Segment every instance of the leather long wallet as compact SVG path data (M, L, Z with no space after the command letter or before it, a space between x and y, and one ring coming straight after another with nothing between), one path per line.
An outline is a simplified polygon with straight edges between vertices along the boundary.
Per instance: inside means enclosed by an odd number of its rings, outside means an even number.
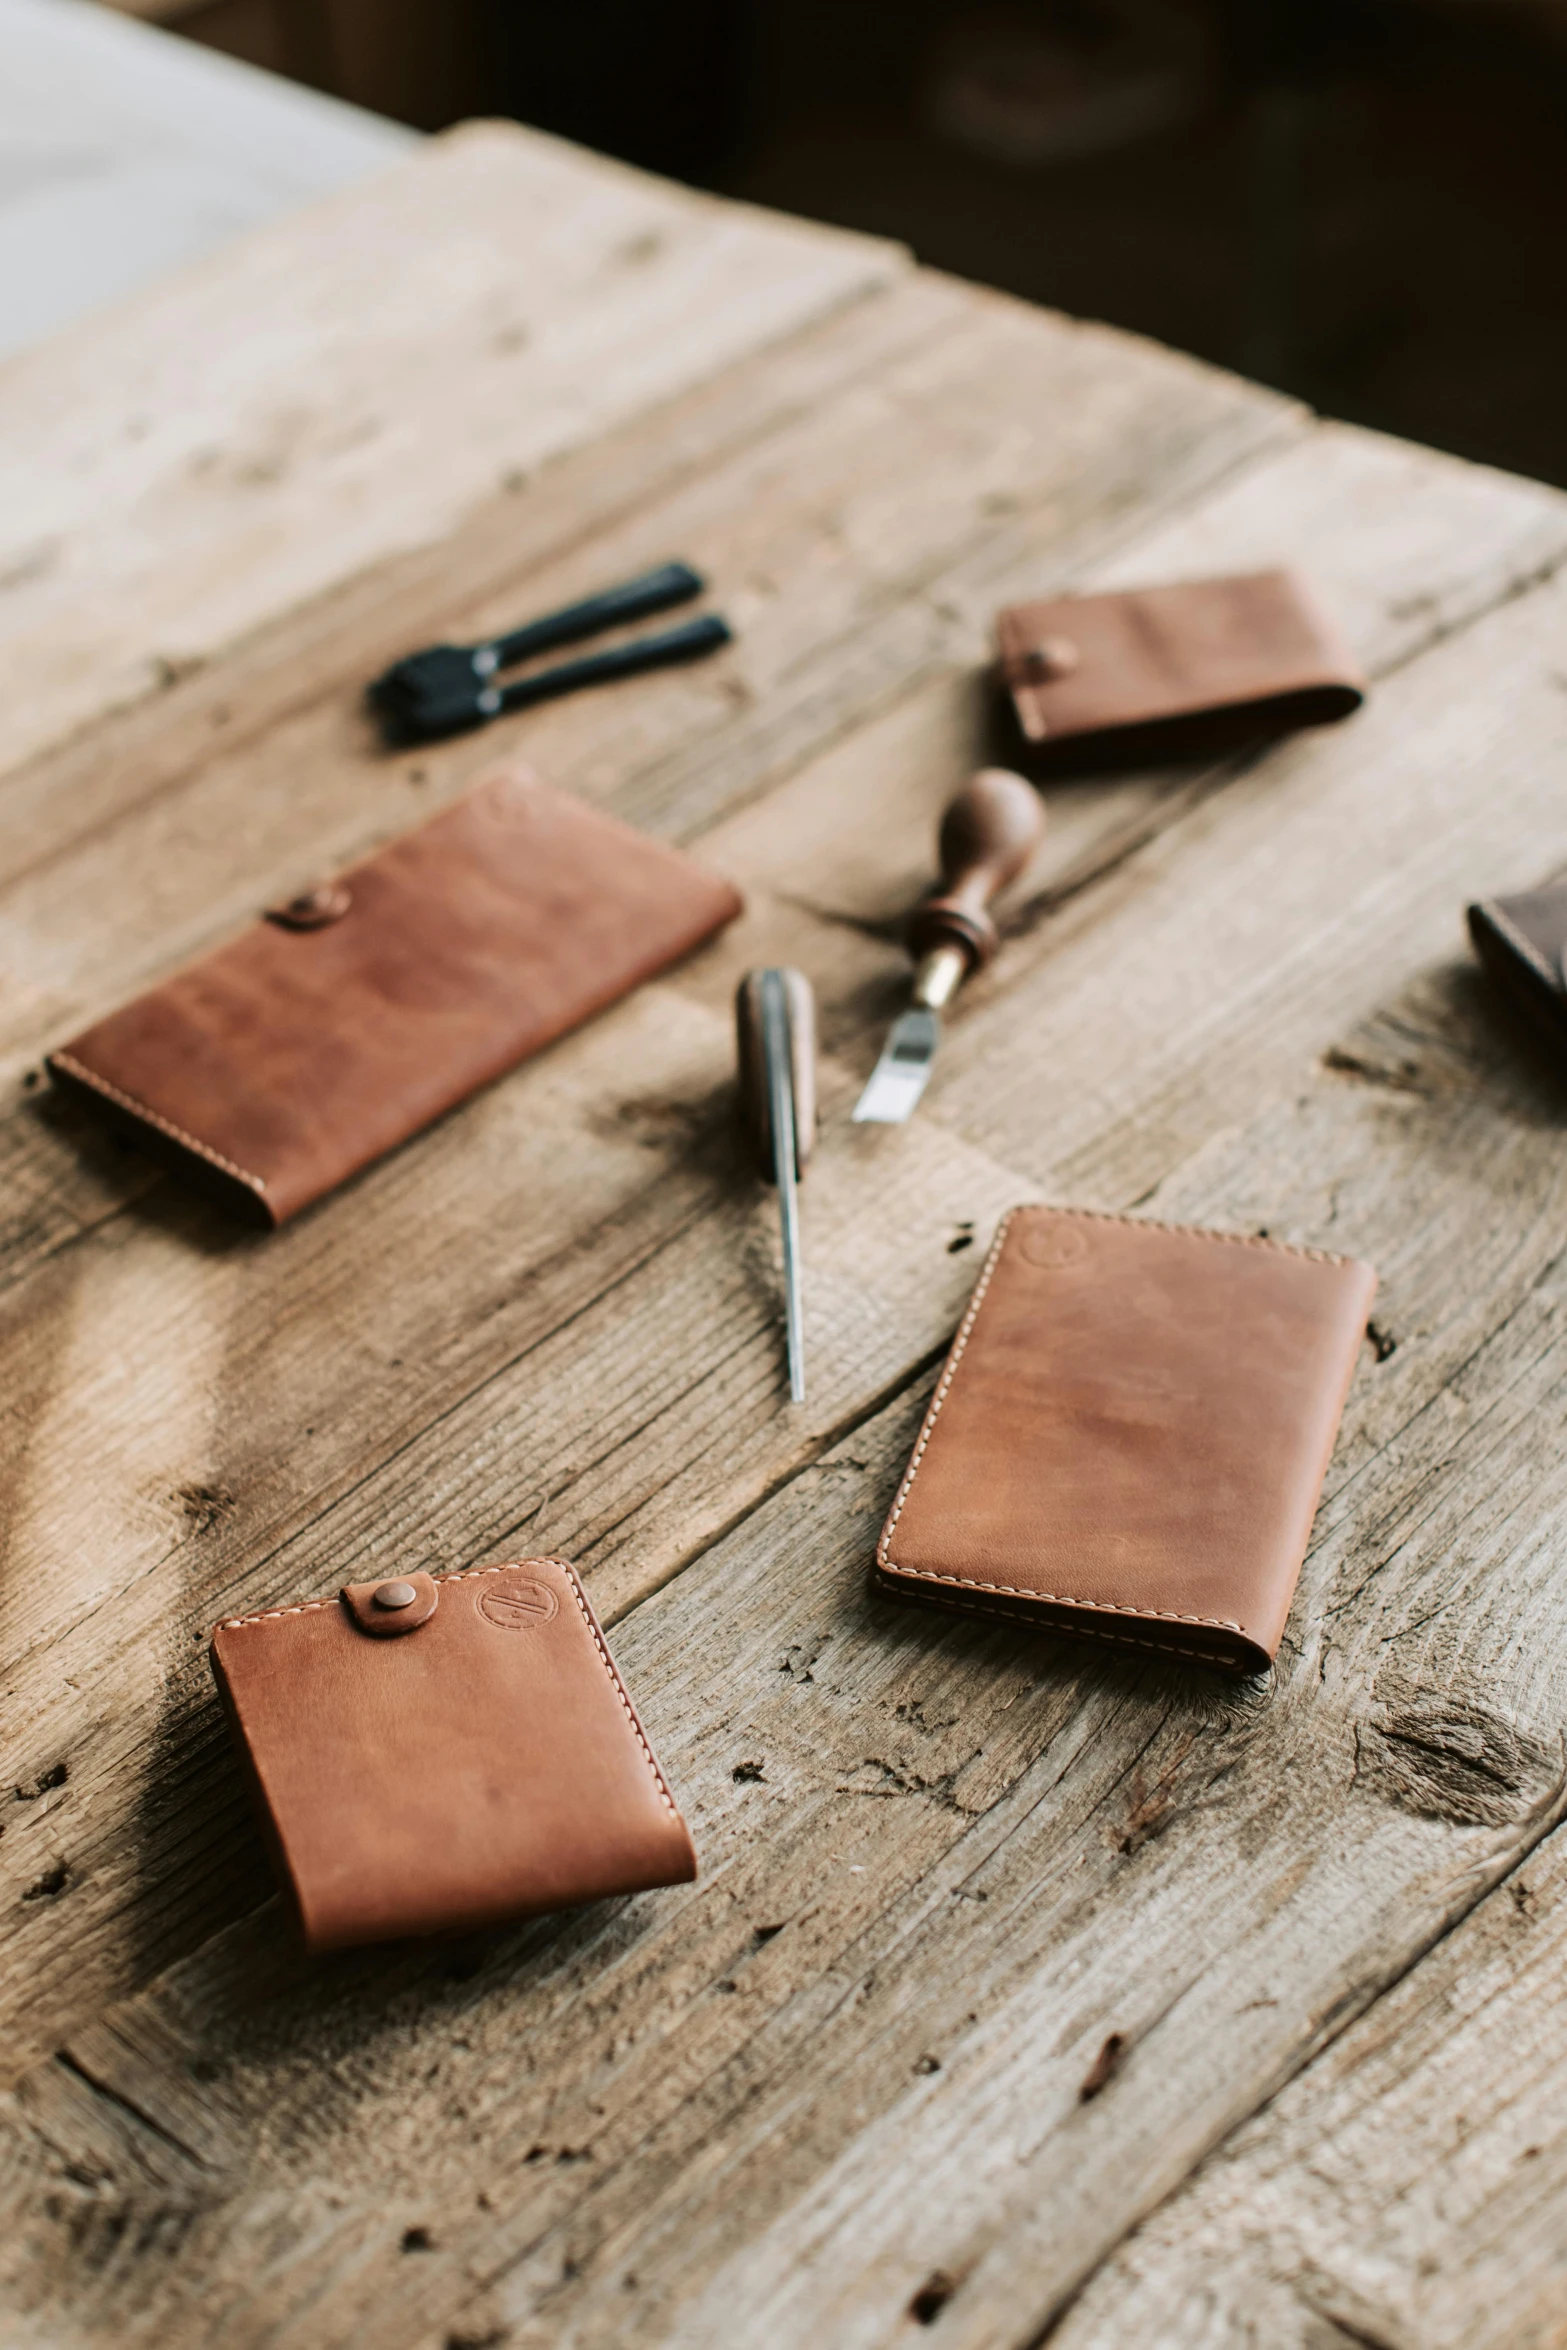
M1023 1206L1004 1219L936 1390L878 1546L876 1580L886 1592L1246 1673L1266 1668L1279 1645L1377 1281L1370 1267L1352 1260L1248 1237L1071 1210Z
M217 1626L210 1649L214 1671L283 1886L309 1949L316 1952L383 1940L464 1931L696 1877L695 1850L575 1573L565 1561L545 1557L492 1565L436 1579L423 1572L345 1588L338 1597L232 1619Z
M1559 883L1531 891L1471 904L1467 917L1472 940L1483 966L1508 1005L1520 1016L1525 1029L1559 1066L1567 1059L1567 883Z
M700 866L515 766L350 872L279 907L236 939L93 1026L48 1057L53 1079L253 1223L277 1225L510 1068L687 953L741 910L734 887Z
M1344 718L1364 700L1365 679L1336 625L1301 574L1286 570L1019 604L998 615L1000 671L1036 767L1092 768L1156 763L1210 755L1248 739Z

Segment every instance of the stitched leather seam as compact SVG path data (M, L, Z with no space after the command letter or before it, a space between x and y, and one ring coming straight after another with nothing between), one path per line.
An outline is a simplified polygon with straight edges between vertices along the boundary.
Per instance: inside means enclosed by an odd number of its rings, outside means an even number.
M1235 1621L1059 1595L1029 1593L1014 1587L904 1566L891 1558L891 1542L998 1263L1013 1219L1030 1210L1016 1207L1002 1217L983 1272L926 1415L915 1447L876 1551L878 1566L905 1576L1079 1608L1122 1613L1135 1618L1209 1625L1247 1636ZM1050 1214L1124 1225L1180 1236L1261 1248L1326 1263L1347 1264L1353 1261L1338 1255L1252 1235L1238 1235L1079 1208L1051 1208Z
M990 1607L981 1610L963 1609L960 1603L942 1594L931 1594L933 1603L964 1615L969 1623L980 1624L995 1618L1021 1623L1036 1632L1053 1632L1062 1637L1098 1641L1116 1646L1141 1648L1163 1657L1177 1656L1233 1669L1243 1661L1223 1654L1161 1640L1141 1639L1130 1633L1108 1629L1097 1624L1060 1625L1021 1609Z
M1276 1240L1270 1236L1234 1233L1208 1228L1079 1207L1052 1206L1046 1209L1051 1215L1118 1224L1138 1229L1285 1254L1327 1264L1350 1265L1357 1261L1342 1254ZM1023 1208L1009 1211L1007 1221L1015 1214L1031 1212L1034 1202Z
M1562 975L1553 969L1536 944L1507 917L1495 901L1485 903L1484 911L1494 926L1504 934L1515 953L1547 983L1554 993L1559 993L1564 985Z
M664 1806L678 1819L681 1815L633 1709L623 1683L589 1607L576 1571L567 1561L554 1557L538 1557L457 1572L432 1579L438 1589L448 1583L487 1575L522 1571L531 1566L552 1566L564 1573L607 1675L636 1738ZM335 1607L340 1602L334 1597L222 1621L216 1629L235 1630L274 1619Z
M644 1757L663 1804L677 1819L681 1815L655 1758L589 1606L574 1567L559 1557L541 1557L470 1570L435 1580L442 1582L471 1579L487 1574L520 1571L530 1566L547 1565L557 1567L566 1577L575 1600L605 1670Z
M51 1064L57 1064L128 1111L265 1197L267 1183L175 1124L143 1102L93 1071L63 1049L48 1056Z
M1007 1211L999 1225L986 1263L923 1423L916 1445L878 1546L877 1559L884 1566L890 1564L890 1542L910 1491L994 1273L1017 1209Z
M270 1620L336 1606L339 1602L334 1598L305 1603L298 1603L293 1606L262 1611L241 1618L221 1620L215 1629L233 1630Z
M1235 1621L1184 1612L1051 1593L906 1566L887 1560L882 1562L884 1571L913 1579L940 1582L978 1591L993 1592L1036 1602L1128 1616L1135 1620L1166 1621L1228 1629L1245 1638L1244 1628Z

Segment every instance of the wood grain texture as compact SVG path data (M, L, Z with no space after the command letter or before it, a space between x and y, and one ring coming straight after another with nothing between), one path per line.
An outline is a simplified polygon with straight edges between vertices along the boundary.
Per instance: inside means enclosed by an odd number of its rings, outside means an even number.
M211 659L134 706L64 715L41 658L1 856L4 1243L5 1757L0 1792L0 1991L14 2083L0 2108L0 2307L19 2342L245 2346L1016 2345L1099 2325L1098 2340L1234 2340L1257 2284L1286 2342L1414 2341L1427 2311L1416 2179L1450 2112L1415 1989L1471 1936L1485 1968L1512 1885L1550 1867L1567 1792L1567 1667L1553 1617L1561 1532L1563 1096L1499 1037L1456 952L1462 898L1567 864L1561 663L1567 500L1339 427L1128 339L1051 320L807 233L778 278L662 379L589 369L604 401L521 487L487 499L497 423L474 392L472 468L371 543L323 457L318 576L260 562L248 619L215 611ZM1041 1191L1353 1250L1385 1284L1276 1676L1238 1690L872 1600L865 1571L931 1377L997 1214ZM547 771L734 873L750 902L733 933L274 1237L242 1235L29 1095L26 1068L64 1024L165 970L269 898L387 836L522 743ZM700 1844L702 1883L471 1943L303 1966L287 1945L205 1674L211 1620L392 1564L468 1564L545 1541L581 1560ZM925 1113L898 1134L854 1131L845 1112L907 978L896 920L929 875L934 814L994 730L978 676L995 603L1030 590L1243 566L1290 552L1325 581L1379 683L1356 723L1207 770L1052 791L1052 831L1010 908L1006 950L954 1017ZM364 675L407 643L511 619L678 551L709 567L743 632L724 663L554 708L414 761L376 753L356 704ZM823 1007L823 1140L805 1192L810 1405L783 1411L774 1218L732 1153L729 998L739 968L775 956L810 969ZM562 173L559 305L571 367L629 333L623 207L673 206L675 275L752 224L563 154L530 147L528 169ZM105 525L108 570L146 522L153 627L244 534L205 506L187 551L175 508ZM422 232L397 199L323 232L318 282L341 288L377 217L445 252L460 205ZM1528 2255L1500 2312L1532 2344L1555 2279L1543 2207L1522 2188ZM1377 2252L1350 2257L1354 2179L1383 2165ZM1447 2175L1483 2267L1485 2179L1454 2152ZM514 164L511 138L484 132L451 150L478 179ZM1357 2123L1343 2101L1381 2048L1404 2048ZM1567 2037L1540 2003L1535 2069L1567 2077ZM1325 2184L1312 2130L1340 2115L1344 2163ZM474 285L512 252L475 231ZM458 396L411 382L410 419Z
M257 1255L133 1161L95 1146L77 1167L81 1123L23 1109L33 1153L15 1190L20 1251L70 1254L11 1298L15 1481L8 1554L24 1597L12 1627L37 1660L11 1688L18 1737L70 1751L95 1824L77 1841L71 1923L19 1896L59 1864L24 1835L4 1855L17 1904L10 1986L18 2048L220 1915L233 1883L220 1862L233 1811L195 1832L210 1862L191 1866L191 1824L180 1799L142 1801L148 1779L198 1783L209 1749L199 1640L212 1617L239 1604L228 1577L270 1560L277 1592L388 1511L408 1539L451 1542L461 1556L521 1523L537 1529L546 1491L555 1496L552 1541L593 1545L601 1603L623 1603L942 1343L965 1288L966 1266L944 1261L1017 1185L959 1148L907 1145L908 1179L881 1171L907 1228L890 1235L884 1275L859 1256L851 1160L812 1179L813 1340L829 1369L803 1429L775 1423L776 1287L759 1202L736 1214L721 1089L728 1075L728 1007L682 1025L656 994L624 1031L611 1021L429 1138L333 1204L294 1247ZM1053 518L1062 551L1094 543L1130 478L1123 428L1131 414L1158 418L1168 473L1148 486L1147 510L1179 497L1293 414L1120 340L1042 325L1017 307L924 288L902 321L868 330L862 313L811 338L766 405L753 380L724 409L700 395L707 438L760 406L760 455L743 442L729 462L738 479L675 485L712 515L749 513L759 479L782 504L774 601L785 643L769 656L764 613L752 625L763 661L783 660L790 634L831 652L852 608L820 578L854 492L885 505L895 476L872 461L891 415L923 437L929 488L919 523L937 555L973 545L996 469L971 480L976 433ZM296 680L264 762L200 761L198 726L170 711L170 745L149 726L149 713L119 727L150 745L116 771L128 812L97 821L16 879L37 942L54 877L69 919L124 984L139 937L170 959L170 928L210 920L218 874L232 859L254 890L258 834L295 860L349 793L359 825L388 769L342 712L367 667L363 630L335 652L325 746L302 737ZM966 426L944 491L936 474L945 414L976 408L984 370L1006 360L1020 419L1051 397L1103 419L1045 444L1005 416ZM821 489L841 484L839 505L802 523L792 513L804 393ZM559 714L558 736L604 759L625 721L591 700ZM94 774L74 745L52 790L34 790L40 821L57 827ZM565 534L581 486L564 466L523 561ZM90 1705L52 1643L76 1623L94 1657ZM523 1463L497 1514L473 1518L499 1447ZM733 952L761 952L768 929L765 860L741 875L760 895ZM816 725L841 725L860 675L853 638ZM596 476L618 527L634 460L613 447ZM699 438L691 420L659 419L652 459ZM361 1494L332 1537L307 1532L345 1492ZM645 544L668 549L659 466ZM546 1378L581 1400L565 1413L533 1402ZM240 675L192 680L192 694L247 690ZM730 740L730 791L756 788ZM852 965L855 936L812 925ZM846 585L878 617L888 588ZM714 1447L705 1433L732 1413L734 1442ZM1085 405L1076 395L1101 379L1116 396ZM630 1332L648 1333L629 1369L620 1359ZM397 1498L372 1474L397 1461Z
M17 827L6 855L23 953L1 1044L18 1056L141 976L180 959L318 870L405 826L513 744L547 772L652 829L686 839L925 669L959 653L951 625L930 609L945 572L993 530L992 503L1004 499L1022 553L1050 543L1057 563L1115 543L1114 508L1137 492L1143 519L1194 492L1292 420L1290 410L1152 354L1134 366L1116 338L1042 329L1020 304L976 301L960 335L926 304L916 347L836 386L838 397L791 409L664 488L647 451L642 498L589 535L574 497L591 459L548 488L541 515L511 517L512 573L477 602L459 594L461 549L447 554L435 623L458 638L580 594L679 549L717 580L741 641L725 658L551 706L436 751L393 760L375 746L361 700L365 679L409 642L407 601L297 660L267 663L273 693L247 727L235 721L247 674L200 682L201 719L154 729L140 774L97 757L82 793L82 749L16 782ZM493 568L494 519L480 529L480 562ZM971 622L961 657L983 641Z
M53 1911L13 1909L15 2030L59 2029L96 1984L148 1963L139 1939L115 1939L118 1919L157 1911L163 1936L186 1933L215 1891L199 1874L171 1902L156 1855L193 1827L178 1806L151 1833L152 1868L127 1831L137 1768L146 1771L152 1694L144 1642L180 1591L182 1626L169 1655L190 1659L212 1617L366 1571L390 1527L448 1566L530 1535L581 1557L605 1606L629 1604L939 1347L958 1315L968 1267L945 1256L1031 1184L923 1125L895 1135L829 1134L808 1201L810 1348L822 1367L806 1418L777 1420L777 1296L765 1207L738 1199L725 1130L729 994L736 968L786 947L821 973L832 946L839 1004L855 977L856 933L769 919L765 896L738 936L693 964L684 984L704 1000L682 1024L661 990L514 1080L278 1244L241 1242L174 1196L155 1219L160 1246L118 1226L13 1296L4 1351L14 1392L36 1397L11 1515L9 1556L24 1593L12 1637L43 1652L13 1695L39 1749L73 1747L104 1793L77 1854L69 1947L58 1945ZM115 1695L112 1729L55 1696L64 1661L54 1644L78 1624L99 1705ZM768 874L767 804L720 839L720 862L753 885ZM182 1779L206 1690L187 1663L162 1765ZM0 1857L18 1894L56 1862L22 1835ZM868 1175L891 1216L869 1250L856 1207ZM1553 793L1535 811L1539 855L1564 854ZM98 1360L56 1352L70 1328L88 1332ZM608 1120L603 1107L631 1067L637 1083ZM387 1257L404 1270L395 1298L382 1300ZM828 1105L846 1106L853 1078L829 1079ZM75 1567L45 1572L64 1538ZM1293 1079L1297 1055L1288 1044L1274 1078ZM832 834L816 843L823 871L835 867ZM149 1367L128 1382L128 1354ZM186 1234L212 1236L192 1257Z
M266 226L127 304L113 323L90 320L0 370L0 443L10 454L0 499L0 685L7 709L6 764L109 708L138 698L258 625L393 550L431 542L510 474L530 470L881 282L905 264L894 247L700 197L509 124L464 126L365 184Z
M1173 2350L1237 2350L1264 2337L1281 2350L1417 2350L1484 2344L1491 2350L1560 2350L1567 2306L1567 2262L1561 2220L1567 2168L1562 2122L1567 1841L1558 1831L1472 1913L1116 2255L1049 2339L1053 2350L1109 2350L1155 2338Z
M1560 1108L1529 1071L1499 1061L1470 988L1449 984L1407 1001L1342 1047L1371 1070L1397 1039L1398 1085L1323 1071L1308 1097L1228 1142L1171 1208L1244 1224L1259 1182L1290 1233L1321 1231L1310 1176L1291 1195L1280 1171L1337 1156L1360 1170L1333 1236L1382 1260L1396 1348L1358 1382L1289 1648L1272 1691L1231 1690L902 1610L867 1595L864 1565L924 1397L922 1386L825 1456L619 1628L616 1650L699 1833L704 1883L452 1955L418 1952L306 1974L266 1932L238 1926L22 2085L11 2126L22 2177L48 2170L58 2216L25 2204L8 2231L16 2305L58 2288L64 2230L84 2249L68 2304L79 2337L148 2341L221 2311L226 2339L426 2341L434 2328L543 2343L790 2341L886 2342L936 2274L954 2281L935 2338L1025 2341L1146 2206L1405 1969L1550 1829L1567 1789L1561 1652L1519 1648L1516 1623L1548 1611L1567 1488L1537 1462L1540 1415L1562 1409ZM1485 1196L1490 1235L1455 1278L1453 1242ZM1123 2052L1085 2101L1112 2038Z

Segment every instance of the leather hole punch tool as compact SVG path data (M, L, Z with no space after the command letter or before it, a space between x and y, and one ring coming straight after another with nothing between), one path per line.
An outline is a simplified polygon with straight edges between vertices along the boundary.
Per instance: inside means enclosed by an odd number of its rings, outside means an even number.
M400 658L367 688L367 697L388 743L397 748L432 741L477 728L499 716L588 686L698 659L732 642L732 631L722 617L714 614L504 683L501 673L539 655L686 602L702 593L706 582L690 565L675 561L526 624L500 638L474 646L436 645Z

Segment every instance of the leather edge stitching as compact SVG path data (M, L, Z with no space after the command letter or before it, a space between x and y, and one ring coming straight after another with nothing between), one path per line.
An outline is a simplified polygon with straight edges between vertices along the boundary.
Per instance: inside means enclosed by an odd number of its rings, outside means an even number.
M531 1566L552 1566L563 1572L616 1695L632 1729L664 1805L678 1821L682 1815L643 1730L572 1564L555 1556L538 1556L455 1572L430 1579L439 1588L448 1583L499 1573L517 1572ZM214 1630L236 1630L262 1622L338 1606L340 1602L337 1596L220 1621Z
M1038 1211L1259 1248L1335 1265L1355 1265L1358 1260L1257 1235L1243 1235L1076 1207L1053 1207L1046 1203L1026 1203L1007 1211L1000 1222L987 1261L924 1420L913 1453L877 1547L877 1567L905 1577L1006 1594L1052 1604L1121 1613L1134 1619L1204 1624L1233 1631L1241 1638L1250 1637L1239 1624L1229 1620L1046 1594L1033 1594L1014 1587L904 1566L891 1558L890 1544L1002 1253L1014 1217Z
M1093 1624L1069 1625L1055 1624L1024 1609L991 1607L983 1610L963 1609L960 1603L941 1594L931 1594L933 1603L964 1615L968 1622L979 1625L994 1618L1017 1622L1034 1631L1118 1646L1144 1649L1160 1657L1182 1657L1230 1669L1244 1669L1239 1660L1217 1652L1181 1645L1166 1640L1140 1639L1133 1634ZM896 1570L905 1576L909 1570Z
M514 1562L520 1566L537 1563L554 1564L564 1572L604 1668L637 1741L664 1806L677 1821L681 1819L680 1812L644 1732L574 1569L564 1560ZM494 1570L476 1570L481 1573Z
M886 1568L890 1563L890 1544L948 1392L959 1365L1001 1255L1013 1218L1021 1211L1015 1207L1005 1212L995 1234L987 1260L922 1424L916 1444L877 1547L877 1563Z
M1151 1231L1291 1255L1311 1261L1344 1266L1355 1266L1364 1261L1336 1252L1283 1241L1261 1234L1248 1234L1076 1206L1057 1206L1047 1202L1025 1203L1007 1214L1043 1213L1128 1226L1138 1230Z
M265 1198L267 1183L172 1122L144 1102L120 1088L88 1067L67 1050L59 1050L47 1056L50 1066L59 1065L83 1082L223 1171L233 1176Z
M1203 1615L1051 1593L901 1565L888 1559L880 1562L883 1571L910 1579L940 1582L978 1591L993 1592L1046 1604L1124 1615L1134 1620L1184 1623L1228 1629L1243 1638L1249 1638L1243 1627L1232 1619L1211 1618Z

